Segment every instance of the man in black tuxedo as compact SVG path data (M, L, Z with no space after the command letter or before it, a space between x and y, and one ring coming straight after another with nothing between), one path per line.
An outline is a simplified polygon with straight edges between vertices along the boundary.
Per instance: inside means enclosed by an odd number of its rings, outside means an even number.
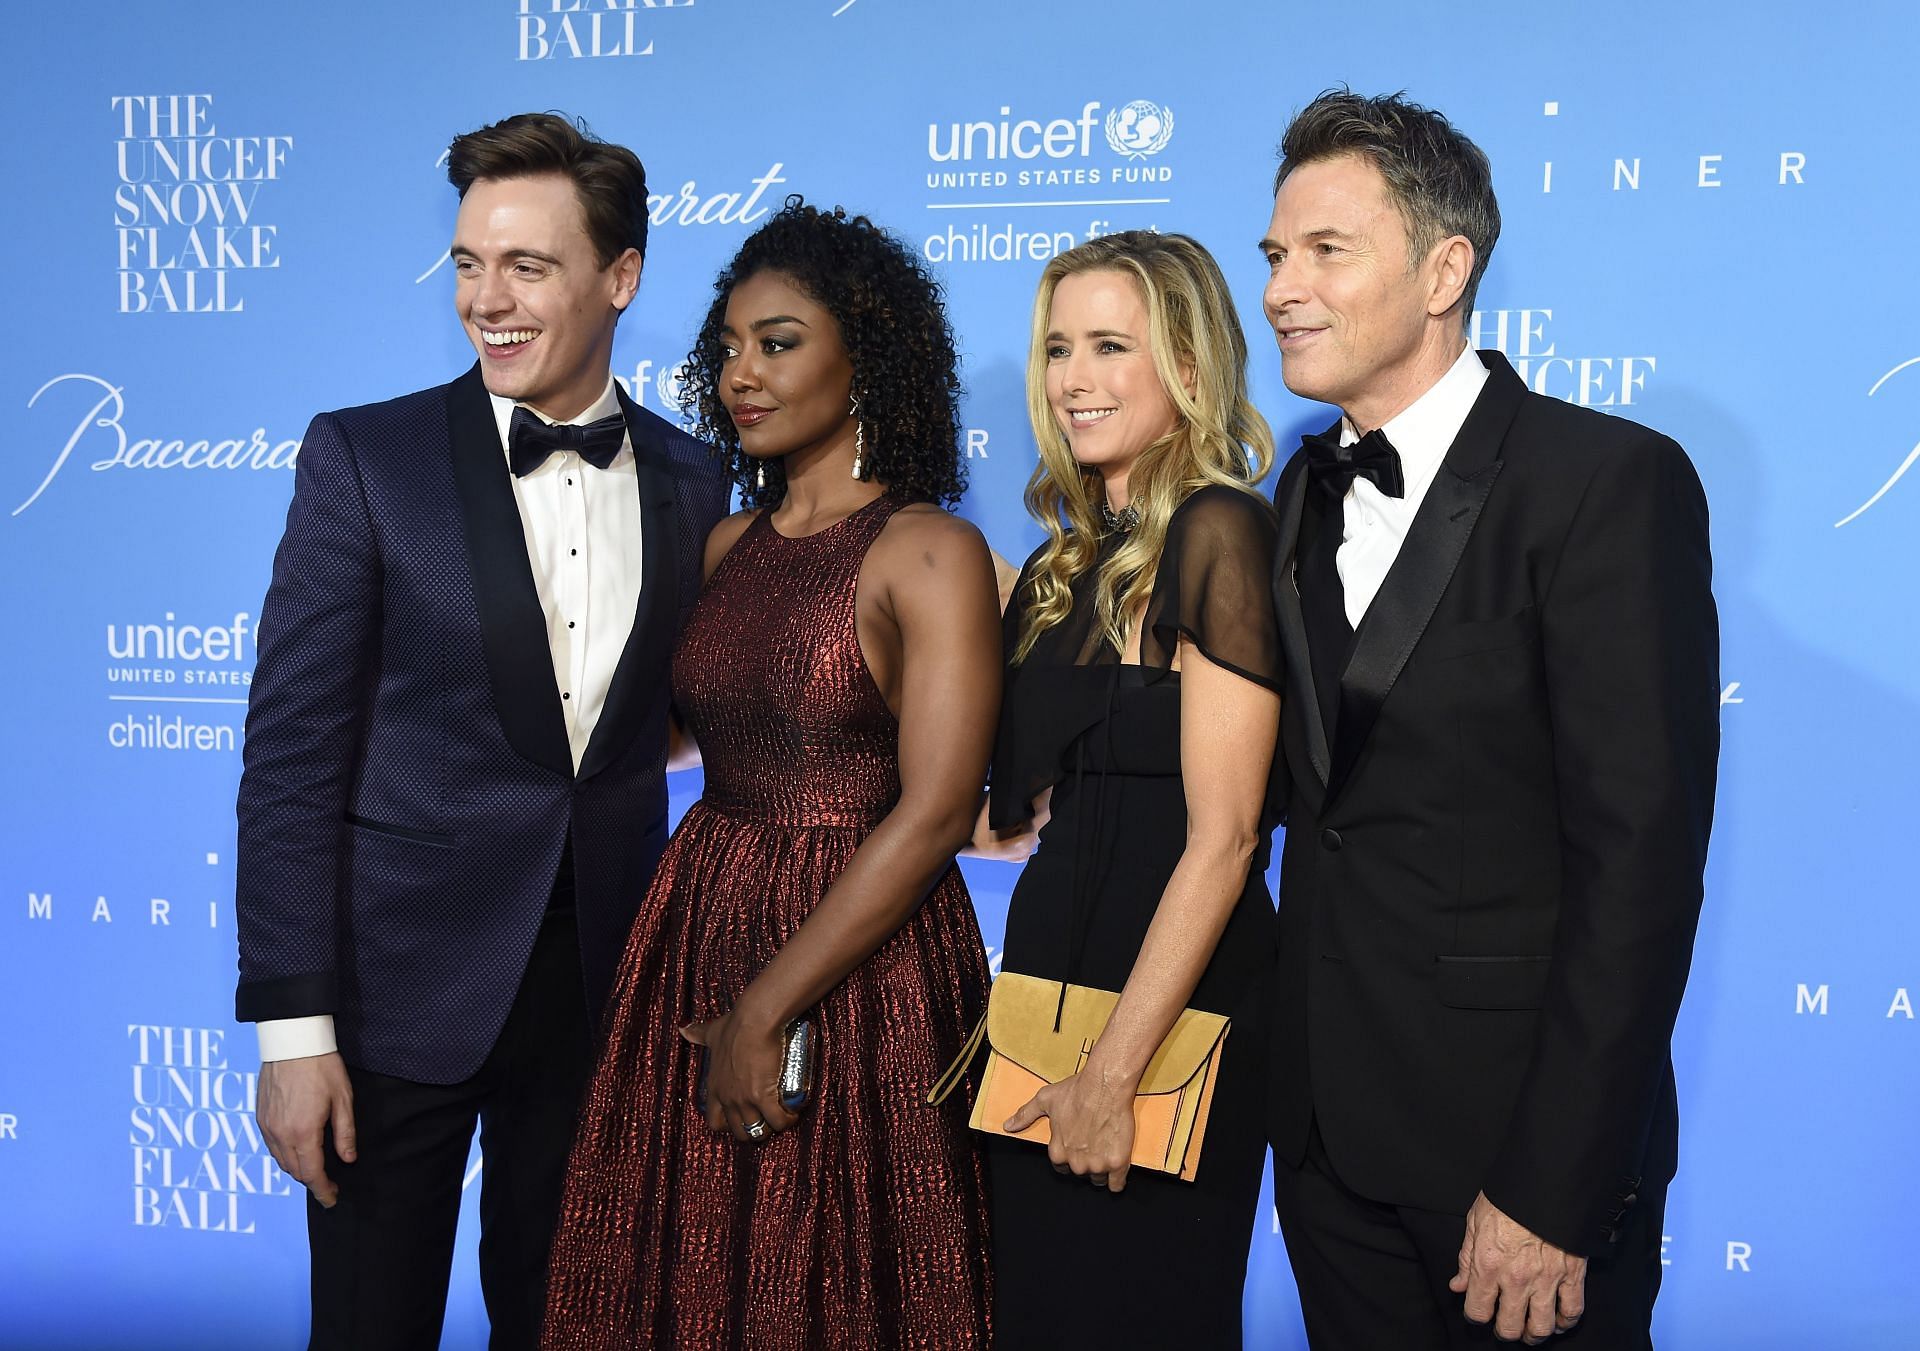
M314 1348L434 1348L439 1342L466 1162L477 1121L483 1148L480 1272L495 1348L534 1346L543 1313L546 1263L599 1008L667 832L668 661L676 634L699 589L704 536L726 510L729 487L709 450L627 399L609 374L615 325L638 288L647 231L645 171L630 150L589 138L560 116L529 113L455 139L447 169L462 197L452 246L456 307L480 362L452 384L315 418L302 445L292 502L264 609L239 798L237 1017L260 1024L259 1124L281 1168L307 1186Z
M1274 587L1290 674L1281 738L1294 789L1284 848L1271 1115L1278 1212L1316 1348L1446 1348L1559 1334L1579 1347L1645 1347L1660 1274L1661 1219L1678 1135L1670 1046L1701 904L1718 750L1718 643L1704 494L1683 451L1653 430L1530 393L1500 354L1469 349L1464 330L1500 224L1486 156L1439 115L1404 100L1336 92L1316 98L1287 129L1265 252L1271 272L1263 299L1292 392L1339 406L1343 417L1291 458L1275 488L1283 529Z

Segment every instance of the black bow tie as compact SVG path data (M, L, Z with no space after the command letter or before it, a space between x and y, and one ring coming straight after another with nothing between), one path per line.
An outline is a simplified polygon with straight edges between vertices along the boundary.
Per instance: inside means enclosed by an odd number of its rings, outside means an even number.
M511 472L518 477L523 477L540 467L552 453L563 451L575 451L589 464L599 469L606 469L625 443L626 426L623 414L618 413L588 424L572 425L550 424L524 406L515 406L510 423L509 444Z
M1337 435L1308 435L1303 438L1303 447L1309 456L1308 475L1337 501L1344 498L1355 477L1368 478L1388 497L1399 498L1405 494L1400 455L1377 428L1349 446L1340 446Z

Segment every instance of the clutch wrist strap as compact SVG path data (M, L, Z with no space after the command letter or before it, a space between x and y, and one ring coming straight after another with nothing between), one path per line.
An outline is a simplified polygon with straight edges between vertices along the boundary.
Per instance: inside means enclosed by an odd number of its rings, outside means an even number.
M936 1082L927 1096L927 1104L936 1106L944 1102L964 1079L968 1067L975 1056L986 1032L987 1016L984 1010L975 1027L958 1055Z

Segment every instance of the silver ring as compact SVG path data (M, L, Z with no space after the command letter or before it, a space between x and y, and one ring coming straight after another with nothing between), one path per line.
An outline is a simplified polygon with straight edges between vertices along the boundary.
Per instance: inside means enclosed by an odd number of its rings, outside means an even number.
M756 1140L764 1138L767 1133L767 1125L762 1121L756 1120L746 1124L744 1128L750 1138Z

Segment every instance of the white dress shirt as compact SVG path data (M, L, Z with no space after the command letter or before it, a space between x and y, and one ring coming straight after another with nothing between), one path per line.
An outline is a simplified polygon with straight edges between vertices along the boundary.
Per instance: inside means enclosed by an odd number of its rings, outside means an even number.
M1371 480L1356 476L1343 502L1343 542L1336 555L1347 617L1356 630L1388 574L1426 494L1487 379L1487 370L1470 344L1438 381L1379 430L1400 455L1404 492L1401 498L1388 497ZM1358 442L1361 434L1343 417L1340 438L1342 446Z
M602 712L614 671L631 633L642 583L641 514L634 456L629 436L606 470L595 470L572 451L553 453L541 467L512 481L535 583L547 624L548 640L576 771ZM601 398L571 422L587 423L621 412L611 375ZM504 448L515 403L489 395Z
M571 451L557 452L525 477L511 477L536 590L546 621L547 637L574 767L578 769L602 712L615 668L631 634L642 584L641 511L631 435L605 470L596 469ZM257 1024L262 1062L327 1054L337 1049L332 1014L261 1021ZM569 423L588 423L622 411L611 375L601 398ZM504 454L515 402L489 394Z

